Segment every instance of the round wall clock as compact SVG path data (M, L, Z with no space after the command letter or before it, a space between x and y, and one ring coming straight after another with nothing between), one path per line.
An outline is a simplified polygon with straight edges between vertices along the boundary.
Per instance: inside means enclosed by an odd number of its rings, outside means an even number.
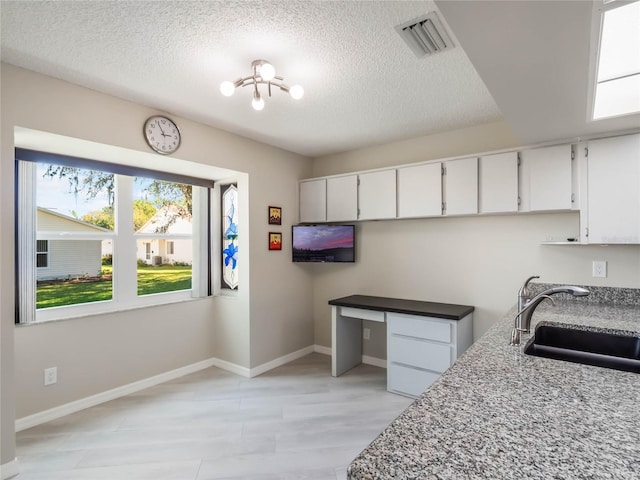
M167 117L156 115L147 119L144 126L144 136L146 141L151 148L158 153L163 154L170 154L176 151L180 145L181 141L181 135L179 130L175 123Z

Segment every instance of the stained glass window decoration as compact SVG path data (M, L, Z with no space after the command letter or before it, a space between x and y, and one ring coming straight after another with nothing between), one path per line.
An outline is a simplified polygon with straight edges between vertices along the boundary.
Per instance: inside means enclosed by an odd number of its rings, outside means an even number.
M238 194L236 185L232 184L225 189L222 194L222 210L223 214L222 223L222 287L229 289L237 289L238 285L238 247L237 243L238 237Z

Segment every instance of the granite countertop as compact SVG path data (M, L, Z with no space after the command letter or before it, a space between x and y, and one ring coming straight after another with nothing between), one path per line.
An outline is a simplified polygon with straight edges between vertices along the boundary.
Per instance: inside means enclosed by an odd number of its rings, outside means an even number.
M362 295L352 295L350 296L329 300L329 305L366 309L371 310L401 313L424 316L428 316L453 320L460 320L474 311L474 307L472 306L402 299Z
M640 479L640 374L631 373L525 355L521 352L530 335L524 335L521 347L508 346L515 313L514 307L481 337L453 366L374 440L348 467L349 480L417 479L533 479L616 479L623 480ZM543 321L640 332L640 301L623 306L574 301L557 301L562 296L556 295L556 307L541 305L534 314L532 327Z

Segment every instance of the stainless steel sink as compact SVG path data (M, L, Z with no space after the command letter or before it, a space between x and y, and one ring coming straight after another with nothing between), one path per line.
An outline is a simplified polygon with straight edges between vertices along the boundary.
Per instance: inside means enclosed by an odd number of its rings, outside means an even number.
M539 324L535 330L534 335L525 345L524 354L571 362L631 372L640 373L640 334L634 334L627 332L611 330L603 331L582 330L567 326L547 324Z

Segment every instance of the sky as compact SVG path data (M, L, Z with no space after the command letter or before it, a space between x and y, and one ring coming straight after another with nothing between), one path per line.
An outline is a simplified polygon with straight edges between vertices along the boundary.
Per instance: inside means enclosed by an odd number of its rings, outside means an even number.
M94 198L87 198L82 192L76 196L73 192L67 179L44 177L44 173L47 166L43 164L38 164L37 175L37 206L51 210L64 215L80 218L87 213L101 210L109 205L106 191L98 195ZM142 185L138 182L134 182L134 199L143 199Z

